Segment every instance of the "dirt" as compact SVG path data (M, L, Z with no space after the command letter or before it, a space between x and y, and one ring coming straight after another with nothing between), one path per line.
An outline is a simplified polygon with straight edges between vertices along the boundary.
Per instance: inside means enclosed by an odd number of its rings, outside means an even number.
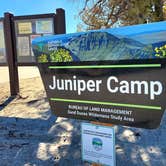
M51 113L48 101L40 77L35 77L33 78L20 80L20 94L14 98L10 97L9 90L9 83L0 83L0 166L53 166L57 165L64 166L87 166L91 163L83 162L81 158L81 136L80 127L81 121L57 117ZM164 114L160 127L154 130L149 130L119 126L115 126L116 136L116 162L117 166L145 166L143 165L152 166L166 166L166 114Z

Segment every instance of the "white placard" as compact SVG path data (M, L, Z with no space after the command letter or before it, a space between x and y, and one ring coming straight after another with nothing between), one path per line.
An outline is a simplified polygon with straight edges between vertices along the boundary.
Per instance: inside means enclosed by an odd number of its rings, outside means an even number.
M53 33L53 21L51 20L37 20L36 23L36 33L41 33L39 34L48 33Z
M29 37L27 36L20 36L22 37L17 37L18 45L18 55L21 56L30 56L30 48Z
M101 164L108 166L115 166L115 139L114 128L112 127L103 126L91 124L89 123L82 123L81 133L82 135L82 158L84 161L88 161L92 163L96 163Z

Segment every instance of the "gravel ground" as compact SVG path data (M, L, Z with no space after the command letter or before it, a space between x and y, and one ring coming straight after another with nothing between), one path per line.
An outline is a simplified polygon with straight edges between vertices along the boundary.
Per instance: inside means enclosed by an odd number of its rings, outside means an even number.
M91 164L81 161L81 148L80 121L62 118L57 118L53 115L51 113L49 106L41 80L38 76L33 78L20 80L20 89L21 93L15 98L9 98L9 87L8 83L0 83L0 166L73 166L88 166ZM116 162L117 166L166 166L166 113L165 113L159 128L154 130L149 130L119 126L115 126L116 136Z

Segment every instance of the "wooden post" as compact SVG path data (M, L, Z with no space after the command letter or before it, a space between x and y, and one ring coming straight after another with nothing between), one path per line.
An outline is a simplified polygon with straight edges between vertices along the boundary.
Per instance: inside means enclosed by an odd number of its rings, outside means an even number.
M54 23L55 25L54 24L55 28L55 33L58 34L65 34L66 33L66 29L65 16L65 10L60 8L58 9L56 9L56 14Z
M96 122L92 121L91 123L96 125L109 126L115 126L112 124L108 123Z
M94 163L93 162L92 166L102 166L102 165Z
M9 70L10 88L11 97L12 96L14 96L18 94L19 92L19 83L18 74L17 57L16 49L15 32L13 15L9 13L5 13L4 16L4 32L5 42L6 54Z

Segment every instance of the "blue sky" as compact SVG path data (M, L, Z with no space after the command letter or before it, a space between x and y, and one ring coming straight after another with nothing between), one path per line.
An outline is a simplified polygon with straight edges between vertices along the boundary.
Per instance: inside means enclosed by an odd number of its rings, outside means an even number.
M76 32L76 28L79 21L78 17L76 18L74 17L79 15L78 14L79 10L81 7L81 3L75 0L1 0L0 11L0 17L3 17L5 11L6 12L10 12L17 16L20 15L42 14L47 13L54 13L57 8L61 8L65 9L66 13L66 27L67 33L71 33Z

